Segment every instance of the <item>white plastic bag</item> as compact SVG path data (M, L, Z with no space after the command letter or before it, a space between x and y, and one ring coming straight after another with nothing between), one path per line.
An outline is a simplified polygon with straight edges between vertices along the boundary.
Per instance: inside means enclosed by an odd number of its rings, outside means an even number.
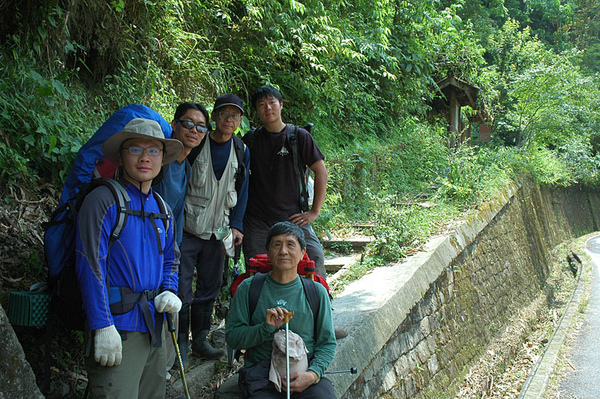
M286 375L286 360L285 353L286 349L285 334L285 330L280 330L275 334L273 342L273 348L271 358L271 366L269 374L269 380L273 382L277 390L281 393L282 380ZM290 376L295 373L308 370L308 352L302 338L296 333L289 331Z

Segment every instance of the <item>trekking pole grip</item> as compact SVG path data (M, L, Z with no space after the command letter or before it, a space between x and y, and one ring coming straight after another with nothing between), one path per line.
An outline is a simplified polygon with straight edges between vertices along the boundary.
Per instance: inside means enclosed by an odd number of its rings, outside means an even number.
M294 311L291 311L287 313L284 316L284 321L286 324L289 323L290 318L294 315Z
M169 332L175 332L176 328L174 324L173 315L172 313L166 313L166 317L167 321L168 329Z

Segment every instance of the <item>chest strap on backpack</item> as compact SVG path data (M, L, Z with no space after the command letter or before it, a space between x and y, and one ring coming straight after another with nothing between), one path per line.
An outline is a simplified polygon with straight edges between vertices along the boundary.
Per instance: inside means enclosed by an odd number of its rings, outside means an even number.
M145 323L151 336L153 347L160 347L162 344L161 336L163 323L163 313L155 312L155 317L153 321L149 305L149 301L154 300L156 296L160 293L159 290L147 290L140 292L133 292L129 287L110 287L110 310L113 315L119 315L124 314L130 311L134 308L136 303L140 304Z
M165 226L165 231L167 235L169 226L168 222L170 218L167 214L151 212L147 212L138 210L130 210L129 212L130 214L142 217L149 219L152 225L156 237L158 250L160 255L164 255L164 250L161 245L160 236L157 228L156 219L162 219Z

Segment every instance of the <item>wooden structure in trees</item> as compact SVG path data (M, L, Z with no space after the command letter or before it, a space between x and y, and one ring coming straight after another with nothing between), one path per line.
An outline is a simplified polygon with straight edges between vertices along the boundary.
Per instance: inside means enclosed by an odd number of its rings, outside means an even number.
M485 121L479 109L477 102L480 89L454 76L451 76L437 83L440 94L434 98L432 105L433 109L438 112L446 115L448 122L448 129L451 138L450 145L452 147L470 140L471 123ZM478 112L472 117L470 117L466 126L461 119L461 107L468 106Z

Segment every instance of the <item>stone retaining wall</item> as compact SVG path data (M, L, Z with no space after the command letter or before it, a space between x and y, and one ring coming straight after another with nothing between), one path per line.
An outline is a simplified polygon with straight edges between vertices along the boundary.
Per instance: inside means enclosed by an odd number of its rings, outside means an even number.
M561 190L541 189L526 181L522 185L508 187L504 196L490 203L448 235L431 239L422 252L394 266L379 269L349 286L333 301L335 323L349 328L349 336L339 342L336 357L329 370L339 370L357 366L358 375L343 374L331 376L338 397L350 399L365 398L441 398L453 396L473 362L479 359L493 339L503 331L510 317L529 304L543 286L548 273L551 249L560 242L595 231L600 224L599 213L600 195L575 189Z

